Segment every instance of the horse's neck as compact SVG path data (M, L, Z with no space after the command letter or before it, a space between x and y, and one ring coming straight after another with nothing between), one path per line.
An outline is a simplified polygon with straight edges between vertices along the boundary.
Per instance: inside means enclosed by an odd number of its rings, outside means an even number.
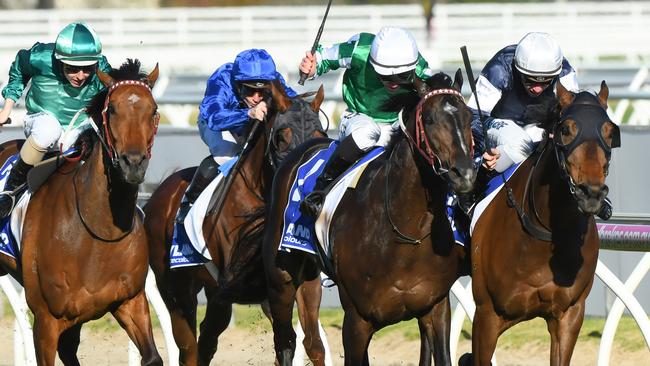
M110 214L114 228L109 230L126 231L130 229L133 222L137 200L138 186L126 183L119 177L117 172L103 156L101 145L96 143L89 159L82 165L74 178L77 186L76 193L80 209L83 210L84 220L101 223L92 227L106 226L107 220L106 213Z
M563 179L559 165L554 151L552 142L548 142L549 145L545 148L536 167L534 166L533 174L525 204L528 214L540 216L537 218L533 218L534 222L541 221L546 227L575 227L576 224L583 221L585 217L579 212L576 202L571 193L567 181ZM562 216L562 220L555 220L551 222L553 217L557 218ZM532 212L534 210L538 213Z
M410 145L406 137L397 142L393 155L387 163L390 167L389 176L385 177L389 180L389 190L395 201L392 205L398 204L410 207L417 207L428 211L437 206L444 207L444 199L446 195L446 189L443 180L431 171L423 171L428 168L417 162L416 152Z
M265 155L267 141L266 137L267 131L263 130L257 133L261 135L257 138L256 138L249 152L243 158L245 159L240 166L240 178L244 180L246 187L251 190L254 194L259 196L263 195L265 187L270 185L270 182L266 182L271 176L266 168Z

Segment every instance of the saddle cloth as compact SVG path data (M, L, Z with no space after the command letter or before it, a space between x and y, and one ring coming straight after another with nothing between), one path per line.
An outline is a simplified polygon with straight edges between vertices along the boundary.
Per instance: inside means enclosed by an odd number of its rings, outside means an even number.
M203 222L210 207L210 201L217 189L223 185L221 183L228 174L230 170L237 160L236 156L219 167L220 173L204 190L199 196L196 201L191 207L189 212L182 224L175 224L169 259L170 268L174 268L201 265L212 260L203 235Z
M325 164L332 154L338 143L334 141L325 149L317 151L314 155L297 169L296 176L289 191L290 197L284 212L284 222L282 234L278 250L285 251L298 250L313 254L317 253L316 245L320 245L314 239L318 239L328 256L331 251L331 246L329 242L329 225L338 205L348 188L355 188L359 178L370 162L374 160L385 152L384 147L376 147L354 164L338 178L329 191L323 204L323 208L319 216L316 220L300 212L300 201L313 190L316 180L324 168Z
M447 195L446 209L447 217L450 223L456 244L463 246L469 245L474 226L482 214L504 185L504 180L508 181L521 164L521 163L513 165L501 173L492 178L488 183L485 191L479 195L483 198L478 201L474 208L473 213L470 220L461 210L456 203L457 201L455 193L451 192Z

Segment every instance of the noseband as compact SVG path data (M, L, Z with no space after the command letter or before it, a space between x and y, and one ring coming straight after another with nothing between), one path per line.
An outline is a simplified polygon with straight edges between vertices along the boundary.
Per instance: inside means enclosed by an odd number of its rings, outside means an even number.
M108 115L108 107L110 102L110 98L113 92L118 88L122 86L136 86L144 88L151 95L151 89L147 83L137 80L123 80L117 82L110 87L104 102L104 106L102 110L103 137L98 128L92 121L92 124L105 150L109 156L114 167L117 167L119 163L117 153L114 147L111 136ZM159 123L160 116L157 112L153 118L154 130L153 134L155 137ZM147 158L151 158L151 151L153 144L153 137L147 147Z
M416 123L415 130L415 139L411 136L402 124L402 128L405 134L411 143L432 168L437 175L445 175L449 170L443 166L438 156L434 152L429 141L426 137L426 132L424 127L424 123L422 119L422 110L425 102L432 97L438 95L453 95L458 97L464 101L462 94L457 90L450 88L432 90L421 98L416 107L415 118Z

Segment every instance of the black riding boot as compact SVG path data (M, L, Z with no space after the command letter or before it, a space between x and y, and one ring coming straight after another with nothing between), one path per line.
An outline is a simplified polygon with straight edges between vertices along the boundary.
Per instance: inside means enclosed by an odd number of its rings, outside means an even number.
M364 155L364 151L358 147L351 136L348 136L339 144L326 164L322 172L317 179L313 191L304 198L300 205L300 209L303 214L316 218L320 212L327 190L332 182L355 162Z
M597 215L600 219L605 220L605 221L610 219L613 213L613 209L612 204L610 199L606 197L603 201L601 208Z
M202 192L219 173L219 164L215 162L213 156L208 156L201 162L194 175L183 197L176 219L176 223L183 223L191 207Z
M33 166L26 163L19 157L14 165L6 182L4 189L5 193L0 196L0 218L8 217L13 208L18 197L13 194L14 191L22 185L26 183L27 178L27 174Z

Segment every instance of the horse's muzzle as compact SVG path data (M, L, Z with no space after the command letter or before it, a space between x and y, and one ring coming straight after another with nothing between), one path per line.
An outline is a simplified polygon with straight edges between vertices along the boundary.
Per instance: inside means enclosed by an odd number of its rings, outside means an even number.
M452 167L448 173L448 178L451 184L452 188L455 193L467 193L473 190L477 174L476 170L472 166L464 168Z
M121 155L119 159L119 165L125 181L130 184L139 184L143 182L148 165L149 160L146 155L139 152L129 152Z
M607 195L609 190L607 186L608 185L596 186L584 184L576 185L575 195L579 210L587 215L594 215L598 213L602 207L603 201Z

